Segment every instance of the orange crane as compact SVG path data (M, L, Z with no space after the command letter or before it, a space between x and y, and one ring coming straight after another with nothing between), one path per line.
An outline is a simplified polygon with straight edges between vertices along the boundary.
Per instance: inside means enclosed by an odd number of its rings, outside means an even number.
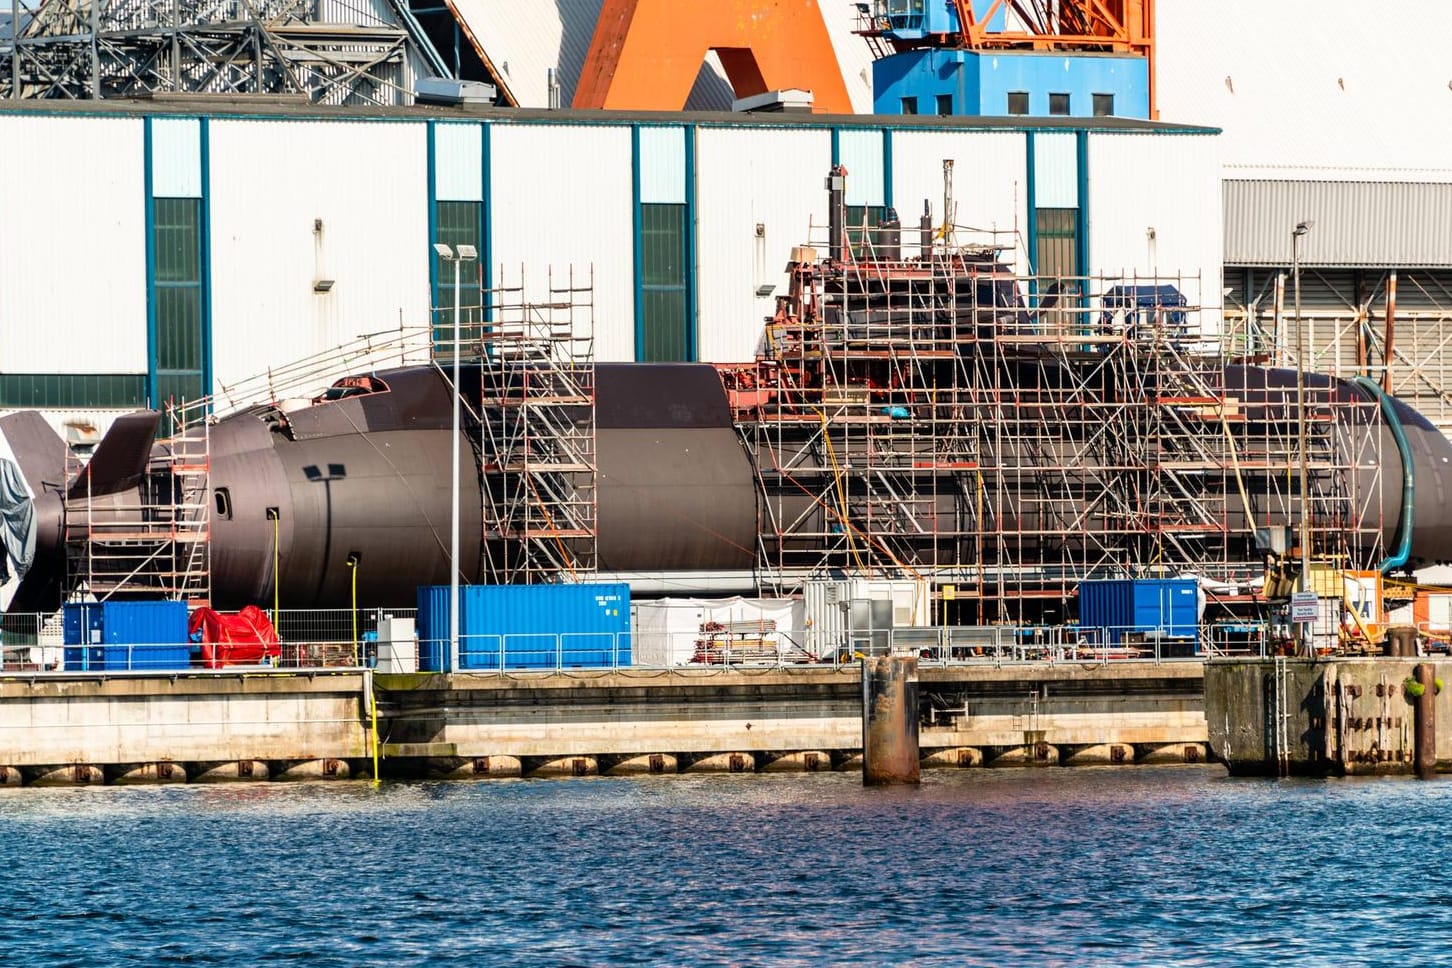
M604 0L572 104L575 108L681 111L708 53L715 50L738 98L785 89L812 90L815 112L852 113L852 105L817 0L716 0L686 4L676 0Z

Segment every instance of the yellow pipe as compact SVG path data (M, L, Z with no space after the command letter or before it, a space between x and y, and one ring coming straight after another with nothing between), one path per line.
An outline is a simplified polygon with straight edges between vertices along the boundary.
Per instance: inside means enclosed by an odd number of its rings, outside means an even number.
M372 784L377 787L381 782L380 777L380 748L378 728L378 717L376 697L376 690L373 686L372 671L368 672L370 685L369 694L371 720L371 728L373 771Z
M274 511L270 514L274 527L274 569L273 573L274 585L274 604L272 618L272 622L275 629L279 627L279 604L280 588L279 583L280 561L280 538L279 534L280 514Z
M358 562L354 556L350 555L347 562L351 572L351 602L352 638L355 666L362 666L359 644L357 606L357 584Z

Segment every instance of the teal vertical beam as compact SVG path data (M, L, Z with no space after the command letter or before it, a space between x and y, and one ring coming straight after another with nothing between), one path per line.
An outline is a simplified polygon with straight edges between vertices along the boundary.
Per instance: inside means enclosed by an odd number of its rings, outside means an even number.
M155 222L155 206L153 188L153 142L152 119L147 117L143 119L143 160L146 303L147 370L145 389L146 406L157 407L157 304L155 286L156 261Z
M435 305L438 289L438 258L432 245L438 240L436 176L437 172L436 122L430 120L427 124L426 152L427 206L427 224L428 238L426 248L429 272L429 291L428 295L430 342L433 338L433 329L438 323L435 312Z
M1078 204L1076 219L1076 276L1088 277L1090 264L1089 253L1089 193L1088 130L1079 130L1076 135L1076 169ZM1086 280L1083 296L1088 296L1088 286Z
M213 306L211 260L210 181L210 137L209 118L203 117L199 119L200 167L200 184L201 192L199 238L200 250L201 293L202 393L209 398L213 392Z
M883 154L883 204L885 208L894 206L893 187L894 172L893 165L893 141L891 128L884 128L882 132L883 142L882 150Z
M644 338L643 273L641 190L640 124L631 124L632 206L633 289L635 344L634 358L638 361L643 360Z
M687 320L686 359L696 361L698 357L698 331L699 327L697 293L697 211L696 168L696 126L690 125L684 127L684 167L686 210L686 232L685 245Z
M835 126L830 129L830 164L833 168L840 164L840 129Z
M1036 195L1036 168L1035 135L1033 131L1024 131L1025 145L1026 171L1025 176L1027 217L1026 234L1026 256L1028 261L1030 300L1036 303L1038 286L1037 279L1037 246L1038 238L1036 212L1037 208Z
M492 150L491 141L492 125L484 122L481 126L482 179L481 196L483 203L480 261L481 271L481 283L484 293L492 292L494 285L492 231ZM484 315L484 322L492 322L492 305L486 304Z

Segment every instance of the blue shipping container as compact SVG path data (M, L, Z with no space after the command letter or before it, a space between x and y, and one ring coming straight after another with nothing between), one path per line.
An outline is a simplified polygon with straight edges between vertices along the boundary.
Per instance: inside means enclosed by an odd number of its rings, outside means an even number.
M460 586L460 670L580 668L598 668L630 664L630 595L628 583L505 585ZM418 590L418 628L421 671L449 671L449 586L421 586Z
M1126 579L1082 582L1079 587L1079 626L1106 630L1106 644L1119 645L1126 631L1144 632L1159 631L1166 637L1187 640L1197 644L1199 612L1198 583L1193 579Z
M188 608L183 601L108 601L97 603L67 603L63 609L63 629L65 648L65 667L67 671L181 670L189 667Z

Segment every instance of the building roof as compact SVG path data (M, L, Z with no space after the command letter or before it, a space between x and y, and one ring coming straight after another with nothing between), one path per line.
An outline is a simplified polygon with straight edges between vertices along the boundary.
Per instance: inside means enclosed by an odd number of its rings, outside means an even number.
M276 119L364 121L435 120L485 120L587 124L685 124L702 126L807 128L886 128L896 130L1087 131L1152 134L1218 134L1217 128L1112 117L991 117L912 115L836 115L788 112L751 114L726 111L688 111L674 112L516 109L482 105L345 106L316 104L291 96L182 95L130 100L0 100L0 114L76 116L131 116L168 115Z

